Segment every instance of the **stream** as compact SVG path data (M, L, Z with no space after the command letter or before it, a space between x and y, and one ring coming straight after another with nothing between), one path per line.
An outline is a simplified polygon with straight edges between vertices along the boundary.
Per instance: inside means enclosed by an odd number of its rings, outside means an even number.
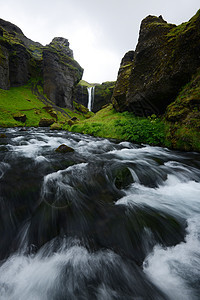
M127 142L104 139L62 131L53 131L46 128L30 128L24 131L19 128L1 129L0 136L0 300L152 300L198 300L200 293L200 153L187 153L146 145L138 145ZM76 151L68 153L58 153L54 150L62 144L72 147Z

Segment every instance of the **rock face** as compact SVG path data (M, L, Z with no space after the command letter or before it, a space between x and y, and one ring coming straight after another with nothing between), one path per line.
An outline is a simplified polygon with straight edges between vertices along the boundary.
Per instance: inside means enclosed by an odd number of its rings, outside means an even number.
M118 111L122 111L126 110L134 112L137 116L147 116L153 114L163 114L170 103L174 101L180 90L184 85L190 81L192 76L200 66L200 11L189 21L178 26L169 24L160 17L149 16L142 21L140 31L138 43L132 58L132 52L127 54L122 61L119 72L117 81L112 100L115 107Z
M49 99L53 101L57 105L61 107L73 108L73 95L75 86L80 80L82 78L83 70L77 62L73 58L73 53L69 46L68 40L61 38L54 38L50 44L44 48L43 53L44 79L44 93L46 93Z
M8 89L13 86L20 86L26 84L30 78L40 79L43 78L44 93L46 93L49 99L59 106L71 108L73 107L74 88L81 78L83 73L83 70L77 62L73 58L73 53L69 46L68 40L61 38L54 38L50 44L44 47L40 44L28 39L17 26L9 22L0 19L0 89Z
M88 93L87 86L80 83L79 83L76 88L75 96L74 100L78 103L84 105L87 109L88 103Z
M9 22L0 19L0 76L0 88L4 89L8 89L12 86L19 86L25 84L32 77L36 75L40 76L42 72L41 67L41 61L42 45L34 42L24 36L22 31L15 25ZM33 52L36 50L39 55L37 55Z
M94 93L94 101L92 107L92 112L96 112L100 110L103 106L109 103L111 103L112 94L114 89L115 84L116 83L112 81L110 82L104 82L101 84L95 84ZM77 86L76 91L75 101L80 104L85 105L83 106L88 107L88 94L87 85L83 84L85 83L80 82Z
M94 102L92 107L92 111L95 112L99 111L104 105L111 103L111 100L115 84L115 82L104 82L100 85L95 85L94 98Z

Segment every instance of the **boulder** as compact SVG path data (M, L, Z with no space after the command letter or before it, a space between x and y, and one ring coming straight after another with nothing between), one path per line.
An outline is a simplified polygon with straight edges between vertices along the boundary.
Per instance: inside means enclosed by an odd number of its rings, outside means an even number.
M64 144L60 145L55 151L61 153L75 152L74 151L74 149Z
M13 118L17 121L19 121L23 123L25 123L27 118L25 114L18 112L14 114L13 113Z
M39 127L48 127L54 123L56 121L53 119L42 118L41 120L40 118Z
M54 123L49 127L53 130L61 130L62 128L61 124L58 123Z
M116 170L115 179L115 186L119 189L124 189L128 187L132 182L133 184L133 179L132 175L130 171L127 167L124 167L124 168Z

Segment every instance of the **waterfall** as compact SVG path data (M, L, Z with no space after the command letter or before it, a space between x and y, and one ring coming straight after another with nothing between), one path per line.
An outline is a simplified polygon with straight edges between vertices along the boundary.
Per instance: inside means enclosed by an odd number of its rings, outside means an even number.
M89 87L87 88L88 92L88 108L90 112L92 110L92 108L94 101L94 96L95 86L91 86L93 87Z

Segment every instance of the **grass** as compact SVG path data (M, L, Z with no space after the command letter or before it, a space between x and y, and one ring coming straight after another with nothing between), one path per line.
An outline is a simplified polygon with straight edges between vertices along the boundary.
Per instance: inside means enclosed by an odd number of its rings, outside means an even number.
M23 86L10 88L10 90L6 90L0 89L0 127L14 127L19 126L34 127L38 127L39 121L43 118L52 119L52 116L55 120L55 123L59 125L58 128L68 127L67 123L70 118L65 116L59 111L49 105L48 106L48 110L46 105L38 99L38 97L32 93L32 84L37 79L32 79L29 83ZM72 111L66 108L61 109L68 114L71 118L76 117L79 121L85 120L86 116L82 113L76 110ZM13 116L20 113L21 114L25 114L27 118L25 123L14 120ZM39 93L42 93L42 87L38 86ZM51 116L53 112L55 115Z
M127 140L132 142L141 143L146 143L154 145L163 145L165 138L165 126L163 122L159 119L154 116L148 119L144 118L135 117L132 113L126 112L121 113L117 112L113 109L112 105L108 105L107 107L97 112L94 116L87 120L81 121L74 125L70 127L64 127L64 128L73 132L77 132L105 138L112 138L122 140Z

